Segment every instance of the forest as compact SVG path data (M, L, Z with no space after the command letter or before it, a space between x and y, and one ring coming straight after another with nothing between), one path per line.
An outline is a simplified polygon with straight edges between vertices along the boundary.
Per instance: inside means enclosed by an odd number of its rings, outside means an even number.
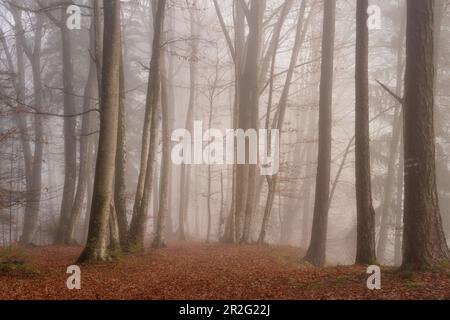
M197 300L450 299L450 91L450 0L0 0L0 300L92 299Z

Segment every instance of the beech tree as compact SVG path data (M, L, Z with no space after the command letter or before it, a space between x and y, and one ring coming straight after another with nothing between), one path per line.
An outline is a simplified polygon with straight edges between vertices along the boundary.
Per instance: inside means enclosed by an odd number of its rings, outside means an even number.
M355 104L355 166L357 214L357 241L356 264L374 264L376 259L375 254L375 213L372 203L370 158L369 117L369 93L368 70L368 47L369 43L367 22L368 18L368 0L357 0L356 27L356 56L355 79L355 91L356 95Z
M153 184L155 156L157 148L157 131L159 122L160 81L160 64L162 37L164 23L166 0L159 0L157 3L156 13L154 16L154 34L148 84L146 106L146 114L144 120L144 127L142 147L143 156L140 160L146 163L144 165L141 161L141 167L132 218L129 229L128 236L128 246L129 250L142 250L144 247L144 236L147 223L148 207ZM147 146L146 139L148 139L148 151ZM142 190L141 188L140 183L142 184Z
M266 4L266 0L251 0L249 9L244 1L239 1L239 5L245 10L249 29L246 46L246 54L243 69L240 74L239 87L239 127L245 130L253 128L258 129L259 88L258 81L258 60L261 54L261 44L263 33L262 25L264 12ZM239 180L236 199L237 203L236 210L236 220L242 219L242 233L240 236L240 243L246 243L250 241L250 229L254 210L256 191L256 186L257 166L253 164L248 164L244 165L238 165L237 172L237 176ZM250 144L246 142L246 147L247 161L249 158ZM245 188L243 191L240 187Z
M446 261L450 258L450 254L443 231L438 199L436 180L434 117L434 96L435 74L434 49L434 22L433 17L434 1L409 0L407 4L406 51L405 95L404 102L404 148L405 170L403 256L402 269L418 269L428 267Z
M74 89L74 74L72 54L72 40L70 35L70 31L66 26L66 21L65 16L67 9L72 3L68 0L63 0L60 9L60 16L56 18L52 12L52 7L47 6L40 0L36 0L42 10L50 21L60 30L60 34L62 47L63 88L64 108L64 146L64 184L60 212L60 218L56 238L56 242L63 244L67 244L67 242L70 238L70 226L72 209L76 191L77 165L77 149L76 126L76 109Z
M117 138L120 97L120 68L121 46L121 29L120 2L116 1L105 1L104 6L104 23L103 50L101 103L100 129L100 133L94 182L93 199L91 210L88 237L86 246L78 260L80 262L84 262L100 260L106 260L110 258L110 254L107 249L108 244L107 241L109 221L111 213L111 203L113 196L114 165L117 146Z
M192 39L190 42L191 57L189 63L189 100L185 126L191 133L193 129L194 114L195 108L198 67L197 57L199 52L198 29L198 20L196 11L197 9L197 4L194 0L190 12L190 31ZM187 213L189 205L189 189L191 170L190 166L183 163L181 166L180 177L180 194L179 217L179 229L178 231L180 240L186 240L186 232L185 232Z
M24 102L25 94L24 90L25 86L25 75L24 52L31 64L33 79L33 88L34 106L36 114L33 118L35 139L34 148L34 153L32 153L30 144L26 140L25 136L21 140L22 147L24 155L27 189L26 204L21 242L27 245L32 243L38 226L38 222L42 189L42 178L43 148L44 136L42 116L37 113L42 112L43 90L41 69L43 21L43 17L36 14L35 30L32 45L27 41L22 23L22 8L17 8L12 4L9 5L15 22L14 32L16 37L17 75L15 85L19 104ZM26 129L27 123L20 112L16 116L17 122L22 134L26 136ZM14 72L12 57L8 58L11 72ZM16 107L20 108L20 104Z
M313 221L311 238L308 250L305 257L306 260L317 266L323 266L325 262L329 204L331 159L332 106L334 59L335 19L336 0L324 1L323 29L322 40L322 58L320 86L319 117L319 132L318 163L316 181L316 186Z

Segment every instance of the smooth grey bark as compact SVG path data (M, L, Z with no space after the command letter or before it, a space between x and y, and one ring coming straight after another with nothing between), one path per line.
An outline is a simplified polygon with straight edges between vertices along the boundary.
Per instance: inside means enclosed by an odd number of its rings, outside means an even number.
M144 119L141 148L140 166L133 208L133 214L129 232L128 233L128 237L130 237L130 232L132 228L136 231L138 221L133 222L133 219L135 219L139 216L139 212L141 208L144 195L145 183L148 163L151 135L152 114L151 103L152 98L150 95L153 89L149 89L156 86L150 80L155 81L156 79L151 79L152 73L156 75L157 74L153 71L156 67L158 68L158 80L159 78L159 67L154 60L159 59L160 52L159 51L162 25L163 23L162 19L155 19L157 12L155 8L155 2L152 2L153 28L152 54L147 91L146 105ZM154 61L153 66L153 70L152 69L152 61ZM158 43L154 42L158 40ZM159 1L157 5L159 6Z
M101 93L101 87L102 65L102 61L103 57L102 56L103 50L102 46L103 38L103 30L101 20L101 11L103 0L92 0L93 4L93 18L95 38L95 46L94 55L96 66L97 73L98 91L99 97Z
M117 143L118 118L119 114L120 63L121 51L121 36L120 1L107 1L104 5L104 24L102 78L100 128L100 132L94 183L93 195L87 244L78 260L79 263L110 259L110 254L107 249L108 244L107 241L109 221L111 213L110 207L113 199L113 190L114 168Z
M246 54L239 84L239 127L244 130L251 129L258 129L259 116L258 118L259 97L258 68L258 63L261 53L261 45L263 34L262 22L266 4L266 0L250 0L250 8L245 7L248 11L246 16L249 29L247 39ZM246 165L238 165L238 170L237 175L242 184L246 189L246 197L240 197L238 210L239 216L243 218L243 224L242 235L240 239L240 243L249 243L251 234L251 223L254 210L256 187L257 166L253 164L248 164L248 160ZM246 141L246 149L247 161L249 154L249 145ZM246 6L245 2L239 1L241 7ZM239 171L243 171L241 176ZM236 191L240 194L240 189ZM238 185L242 185L240 181Z
M396 210L395 219L395 229L394 252L394 266L400 266L402 262L402 245L403 223L402 219L403 217L403 212L402 207L403 201L404 179L403 142L402 136L400 139L400 143L399 162L396 175L396 201L395 206Z
M123 53L122 52L120 66L120 79L119 83L120 87L119 98L119 110L118 121L117 142L117 146L115 164L114 196L115 217L117 221L119 242L122 249L126 250L128 225L127 218L126 178L126 166L127 158L126 135L126 101L125 84Z
M311 195L313 188L310 183L311 178L314 173L314 167L312 163L314 161L314 157L316 153L316 149L315 145L310 145L308 148L306 158L306 167L304 180L302 188L303 205L302 209L303 213L302 218L302 224L301 239L300 243L302 248L306 248L311 235L311 220L310 222L312 216L311 211Z
M82 118L82 124L79 147L80 159L77 188L68 226L68 231L64 236L63 243L70 244L75 242L75 229L79 216L81 215L84 203L87 197L88 185L90 181L89 173L94 159L93 157L92 148L93 140L91 134L93 119L93 113L85 113ZM93 109L95 105L95 98L97 96L97 74L95 62L90 58L88 77L84 91L83 106L83 112ZM92 22L90 30L90 48L95 48L95 43L94 22Z
M144 120L148 127L148 137L149 141L148 146L148 152L145 151L146 143L143 142L143 148L142 153L148 157L141 159L141 168L139 180L144 179L142 188L138 185L135 202L133 210L133 214L128 233L128 250L137 251L144 250L144 238L147 222L149 200L152 189L153 178L154 174L154 165L157 146L157 133L159 122L159 118L160 82L160 64L162 36L165 13L166 0L158 0L157 7L154 23L154 33L152 55L150 67L147 95L145 116ZM143 140L148 138L144 127ZM144 166L142 161L147 162Z
M165 57L163 52L161 58L161 99L162 137L162 147L160 188L159 193L159 208L157 216L157 221L156 230L152 244L152 248L161 248L166 246L164 239L164 234L166 226L166 222L169 218L170 213L169 209L170 205L169 203L170 195L171 157L171 141L170 124L171 112L168 100L168 82L165 64Z
M109 228L109 241L108 246L109 254L111 258L116 258L120 256L121 248L120 241L119 228L115 205L112 203L110 206L110 211L108 224Z

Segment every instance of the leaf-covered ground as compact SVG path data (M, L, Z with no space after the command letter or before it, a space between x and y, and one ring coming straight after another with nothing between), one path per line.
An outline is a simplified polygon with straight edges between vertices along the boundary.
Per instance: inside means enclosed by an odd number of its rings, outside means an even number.
M338 267L316 268L310 266L300 260L301 255L298 249L287 247L232 246L194 244L196 245L173 245L167 248L140 255L124 256L120 261L81 266L81 290L67 290L66 285L66 268L74 263L81 249L76 247L49 247L28 249L35 272L23 274L19 273L0 274L0 299L450 299L450 269L441 269L426 273L412 274L400 273L385 267L382 274L382 289L378 291L369 291L366 286L367 275L365 267Z

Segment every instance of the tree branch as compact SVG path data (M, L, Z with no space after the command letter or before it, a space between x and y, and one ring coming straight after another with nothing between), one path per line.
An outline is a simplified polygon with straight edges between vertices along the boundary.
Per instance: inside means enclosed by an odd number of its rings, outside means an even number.
M375 81L386 91L397 101L402 105L404 104L404 98L399 97L398 95L394 93L394 92L381 82L378 80Z
M232 42L231 38L226 28L223 17L221 13L220 8L217 2L217 0L213 0L214 5L215 9L222 31L223 32L232 57L234 63L236 64L236 56L235 49Z

